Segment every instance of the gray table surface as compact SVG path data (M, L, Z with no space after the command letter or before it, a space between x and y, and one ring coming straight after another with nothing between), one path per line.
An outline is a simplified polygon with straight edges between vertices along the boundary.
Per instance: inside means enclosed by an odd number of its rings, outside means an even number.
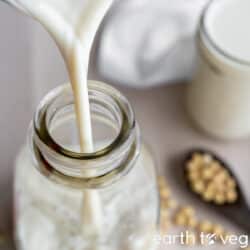
M222 223L229 231L240 233L240 229L235 226L234 223L213 211L208 207L188 193L183 184L176 174L180 169L179 163L186 151L196 146L210 149L214 151L229 162L233 168L242 184L244 191L250 200L250 194L248 190L250 187L249 177L250 169L250 156L249 152L250 144L250 139L226 142L218 141L205 135L194 128L189 120L185 110L184 100L185 94L185 84L178 84L176 85L164 86L146 90L139 90L120 88L129 99L134 107L137 119L139 122L144 139L151 148L154 154L159 172L165 175L174 194L174 196L181 204L190 204L198 209L198 216L201 218L208 218L214 221ZM6 181L6 176L11 176L13 171L11 168L6 166L4 170L2 169L0 178L1 188L4 192L1 192L0 207L0 228L10 233L12 230L12 181ZM13 246L0 247L0 249L7 250L14 250ZM171 249L185 249L183 246L173 245ZM216 246L209 249L221 249ZM165 246L161 249L166 249L170 248ZM235 246L231 249L238 249Z

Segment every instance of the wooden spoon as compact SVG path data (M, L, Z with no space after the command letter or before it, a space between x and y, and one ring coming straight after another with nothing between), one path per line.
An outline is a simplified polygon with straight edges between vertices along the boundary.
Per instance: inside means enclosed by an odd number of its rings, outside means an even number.
M184 166L184 176L189 188L193 194L204 202L208 204L213 208L228 218L233 221L241 227L250 235L250 209L245 196L240 186L239 182L237 178L234 174L232 170L226 162L219 157L213 153L209 151L200 149L195 149L190 151L185 159ZM222 167L226 169L229 173L231 177L235 180L236 184L237 198L233 203L226 203L218 205L213 201L204 201L201 195L195 192L191 187L191 182L188 177L188 171L189 171L187 167L192 158L195 153L203 155L208 155L212 157L212 159L218 161Z

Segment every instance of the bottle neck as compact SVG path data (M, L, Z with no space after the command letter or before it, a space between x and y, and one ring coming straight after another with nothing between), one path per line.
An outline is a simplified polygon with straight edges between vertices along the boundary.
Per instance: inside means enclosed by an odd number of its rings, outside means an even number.
M135 120L133 111L127 99L117 90L103 83L90 81L89 84L89 94L92 124L94 139L95 152L86 154L80 152L74 107L74 100L72 91L70 85L65 85L57 88L49 93L40 104L35 115L31 131L30 141L36 162L39 171L48 178L58 183L77 188L98 188L112 183L128 172L133 166L139 153L140 142L139 135L139 130Z

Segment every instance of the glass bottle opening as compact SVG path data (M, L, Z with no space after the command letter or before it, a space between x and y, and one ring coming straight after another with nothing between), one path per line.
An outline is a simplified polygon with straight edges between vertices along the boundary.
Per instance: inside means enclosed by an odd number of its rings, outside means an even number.
M139 150L139 133L132 108L126 98L117 90L103 83L91 81L89 84L89 93L95 152L91 153L81 153L79 149L78 132L76 124L76 118L74 110L74 99L71 87L69 84L57 88L49 93L40 104L34 118L31 139L32 148L35 153L36 164L42 173L56 181L64 184L71 182L70 184L91 186L107 182L107 179L113 180L126 170L128 171L137 157Z

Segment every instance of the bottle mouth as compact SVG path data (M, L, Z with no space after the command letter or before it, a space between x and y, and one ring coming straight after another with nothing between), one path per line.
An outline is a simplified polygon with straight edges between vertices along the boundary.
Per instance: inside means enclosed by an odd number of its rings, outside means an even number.
M211 0L204 9L201 16L200 21L199 29L198 38L205 42L205 44L219 55L224 58L229 62L237 64L242 66L246 66L249 67L250 65L250 61L246 59L241 58L227 51L215 41L208 30L207 23L209 18L210 10L212 13L213 9L212 9L216 4L220 4L220 1L216 0Z
M127 99L117 90L110 86L100 82L90 81L88 85L89 89L89 94L92 124L96 125L94 135L100 133L94 138L95 146L95 151L91 153L80 153L74 108L74 100L71 86L68 84L61 86L51 91L41 102L34 116L31 137L31 145L34 152L39 170L48 177L52 177L58 182L65 183L66 180L76 185L83 184L90 187L100 182L100 177L107 182L107 176L113 177L124 170L135 159L138 154L138 130L133 111ZM98 182L95 178L99 178Z

